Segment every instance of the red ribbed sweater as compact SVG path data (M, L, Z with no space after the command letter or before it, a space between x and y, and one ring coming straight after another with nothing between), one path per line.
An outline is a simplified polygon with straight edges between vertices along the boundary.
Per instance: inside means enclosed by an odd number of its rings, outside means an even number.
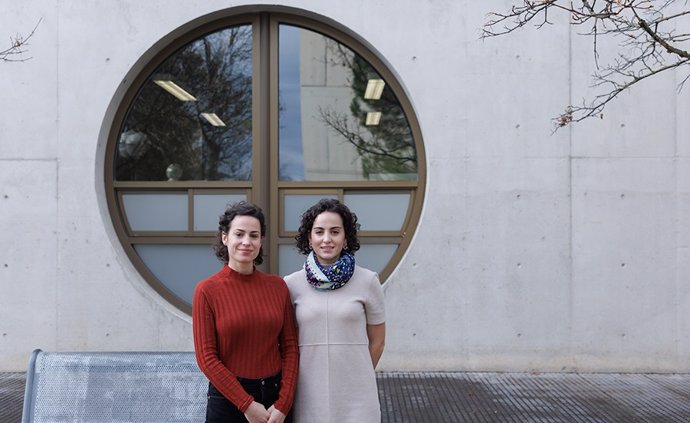
M249 275L242 275L226 265L218 273L200 282L195 288L192 309L194 344L197 362L201 370L220 392L244 413L254 399L242 387L235 377L252 378L262 378L282 372L282 380L279 398L273 406L286 415L293 402L297 376L298 360L297 332L290 295L285 283L280 277L256 271Z

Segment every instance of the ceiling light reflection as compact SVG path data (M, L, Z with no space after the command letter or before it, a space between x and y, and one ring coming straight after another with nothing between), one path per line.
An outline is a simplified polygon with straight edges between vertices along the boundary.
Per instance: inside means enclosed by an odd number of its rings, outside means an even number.
M385 86L384 80L380 79L370 79L368 81L364 96L364 99L374 100L378 100L381 98L383 90Z
M201 116L205 119L212 125L218 127L224 127L227 125L214 113L201 113Z
M173 82L169 80L154 80L153 82L174 96L178 99L182 101L196 101L196 98L189 93Z
M379 125L379 124L381 117L381 112L368 112L366 118L365 126L374 126Z

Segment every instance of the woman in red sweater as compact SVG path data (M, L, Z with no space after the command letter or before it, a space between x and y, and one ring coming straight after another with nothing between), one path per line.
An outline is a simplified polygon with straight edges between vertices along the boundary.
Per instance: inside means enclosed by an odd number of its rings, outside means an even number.
M209 380L206 422L284 423L292 421L289 413L294 396L298 366L297 331L289 292L282 278L258 271L254 266L262 263L262 241L266 231L265 218L259 207L241 201L229 207L220 218L217 238L214 248L217 257L227 264L217 273L202 281L196 286L193 299L193 329L195 353L200 368Z

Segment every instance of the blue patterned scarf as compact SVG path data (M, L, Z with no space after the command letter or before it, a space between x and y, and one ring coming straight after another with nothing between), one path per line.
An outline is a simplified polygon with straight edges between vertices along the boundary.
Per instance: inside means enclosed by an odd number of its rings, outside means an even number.
M323 266L317 261L313 251L308 254L304 267L307 275L307 280L316 290L332 290L337 289L345 285L353 275L355 267L355 256L344 250L339 259L332 265Z

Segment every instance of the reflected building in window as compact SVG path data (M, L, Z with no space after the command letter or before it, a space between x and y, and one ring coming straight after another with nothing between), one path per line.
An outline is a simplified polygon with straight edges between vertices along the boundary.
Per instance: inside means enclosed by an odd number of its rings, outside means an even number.
M398 101L390 90L385 90L385 82L364 59L342 44L326 36L309 30L286 25L280 25L280 138L281 168L293 171L281 173L281 178L287 180L329 181L394 180L417 180L417 160L413 136L406 118Z

